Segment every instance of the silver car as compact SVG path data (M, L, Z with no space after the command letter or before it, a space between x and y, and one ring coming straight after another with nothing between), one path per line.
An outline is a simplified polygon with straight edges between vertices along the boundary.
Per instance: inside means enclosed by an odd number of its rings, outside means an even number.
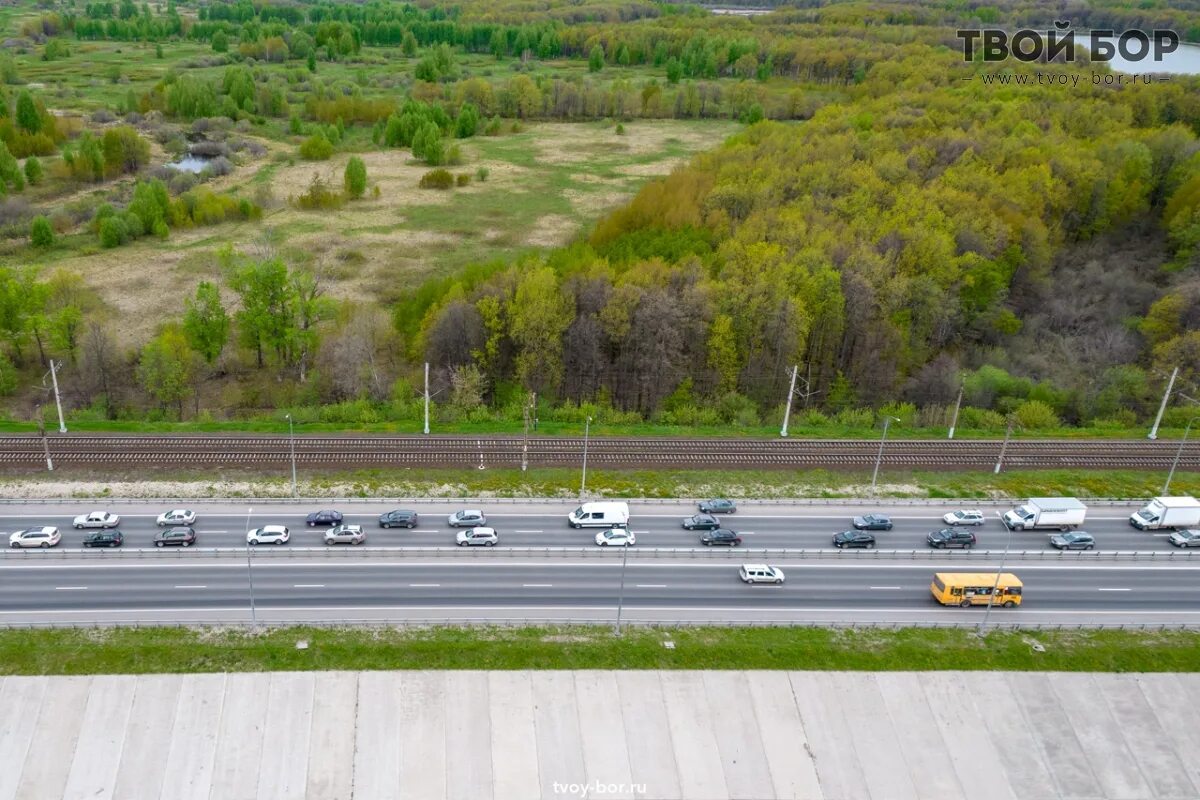
M493 546L498 543L498 535L494 529L487 527L476 527L469 530L461 531L456 534L456 544L459 546Z
M486 518L484 514L481 510L461 510L449 515L448 520L448 524L452 527L474 527L486 525Z
M366 539L366 534L361 525L349 525L343 524L327 530L324 534L324 541L325 545L344 544L358 545L364 543Z

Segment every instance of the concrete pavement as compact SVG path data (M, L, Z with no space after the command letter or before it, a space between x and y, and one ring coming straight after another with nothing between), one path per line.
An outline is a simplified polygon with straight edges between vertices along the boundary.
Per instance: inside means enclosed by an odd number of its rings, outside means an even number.
M590 546L594 529L573 530L566 524L566 515L579 504L574 502L498 502L480 498L451 503L443 500L403 502L272 501L268 504L204 501L145 503L89 501L18 503L0 505L0 530L6 533L27 527L54 525L63 533L62 548L79 548L86 532L71 529L73 516L97 509L120 514L127 547L152 547L158 513L181 506L196 511L199 547L243 546L247 528L283 523L292 531L294 545L320 546L322 528L306 528L304 515L327 507L342 511L347 522L365 527L372 547L453 546L454 530L447 525L446 515L462 508L481 508L501 536L501 546ZM773 548L831 548L831 534L849 528L853 516L875 512L891 515L895 529L875 532L881 549L926 549L926 533L943 528L942 514L962 507L981 508L988 516L986 524L974 528L980 549L1003 549L1011 536L996 516L1013 505L971 501L949 501L945 503L899 504L884 500L874 503L863 501L819 505L742 502L736 514L718 516L724 525L742 534L746 547ZM639 545L654 547L699 547L700 532L683 530L682 519L697 512L696 505L678 501L644 501L631 504L630 528L637 534ZM1099 550L1172 551L1165 531L1138 532L1128 524L1128 517L1141 503L1091 506L1084 529L1096 536ZM416 529L381 529L378 524L379 513L398 507L415 509L421 516ZM1014 550L1049 549L1047 531L1012 532L1011 545Z
M457 672L289 673L0 678L0 800L59 798L255 799L556 800L567 798L898 800L921 798L1192 800L1200 795L1200 771L1187 734L1200 711L1200 674L699 672L486 672Z

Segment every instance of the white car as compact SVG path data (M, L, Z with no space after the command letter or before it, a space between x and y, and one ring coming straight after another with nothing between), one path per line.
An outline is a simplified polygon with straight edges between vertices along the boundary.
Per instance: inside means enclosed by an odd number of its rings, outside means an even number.
M361 525L349 525L343 524L327 530L324 534L324 544L329 545L342 543L356 545L363 544L366 539L366 535Z
M738 572L742 581L749 584L758 583L768 583L776 585L784 584L785 577L783 571L777 567L764 564L743 564Z
M973 509L971 510L958 510L945 514L942 519L945 524L959 526L968 526L983 525L985 521L984 513L980 510Z
M498 536L494 529L487 527L477 527L464 531L459 531L456 535L456 544L459 546L493 546L498 543Z
M636 544L636 538L634 533L624 528L613 528L600 532L595 535L595 543L599 546L631 546Z
M160 514L157 518L157 525L161 527L190 526L194 525L196 521L196 512L184 509L175 509Z
M61 535L56 527L47 526L28 529L12 533L9 538L9 546L13 548L44 548L53 547L60 543Z
M120 519L119 515L112 514L106 511L94 511L87 514L81 515L74 518L73 523L74 528L78 529L87 528L111 528L116 527L120 524Z
M448 524L452 527L476 527L486 525L486 518L484 514L481 510L463 510L452 513L448 517Z
M281 525L265 525L265 526L249 531L246 536L247 543L251 545L266 544L275 544L280 545L285 544L289 541L290 535L288 528Z

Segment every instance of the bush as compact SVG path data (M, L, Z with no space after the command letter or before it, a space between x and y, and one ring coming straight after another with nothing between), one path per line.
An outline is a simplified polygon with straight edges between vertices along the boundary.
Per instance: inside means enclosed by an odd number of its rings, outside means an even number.
M35 185L41 183L44 173L42 165L39 159L34 156L30 156L26 161L24 165L24 170L26 181L31 185Z
M501 132L501 119L497 116L493 116L484 129L484 136L498 136Z
M875 423L875 415L874 411L870 409L854 408L848 408L841 411L836 415L835 420L837 424L847 428L872 428Z
M1039 400L1028 400L1017 406L1014 413L1020 425L1029 430L1047 429L1057 427L1061 424L1058 416L1050 406Z
M455 180L453 175L448 171L444 169L435 169L424 174L420 180L419 185L420 188L445 190L451 188L454 184Z
M463 187L469 185L471 178L470 174L466 173L461 173L456 176L456 186Z
M993 410L969 406L961 408L958 427L966 429L979 430L1003 430L1006 426L1006 421L1003 415Z
M624 125L620 123L618 123L615 130L616 135L621 136L625 135L626 131Z
M367 175L365 164L361 158L354 156L349 159L344 172L344 188L347 195L353 199L361 198L366 191Z
M344 202L343 195L333 190L325 180L315 173L306 192L294 199L294 205L304 210L323 210L340 208Z
M334 150L333 145L326 137L323 133L318 132L304 141L300 146L299 151L300 156L307 160L328 160L332 155Z
M30 230L31 242L33 246L40 248L46 248L53 245L55 236L54 231L48 218L44 216L40 215L32 219Z
M490 174L490 170L486 167L480 166L476 171L475 175L477 181L481 182L485 182L488 178Z
M126 125L106 129L101 141L101 147L103 154L105 173L110 176L128 173L135 173L148 163L150 152L149 143L139 135L133 127Z
M459 145L453 144L446 150L444 163L448 165L461 165L463 160Z
M111 216L101 220L99 227L99 237L101 246L105 248L113 248L121 245L130 238L128 229L121 217Z

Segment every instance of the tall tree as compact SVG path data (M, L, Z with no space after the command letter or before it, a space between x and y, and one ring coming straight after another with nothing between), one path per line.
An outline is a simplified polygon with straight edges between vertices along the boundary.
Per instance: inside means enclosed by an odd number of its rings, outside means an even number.
M228 338L230 319L221 301L219 288L211 282L203 281L198 286L194 297L187 299L183 322L183 331L190 346L210 365L214 363L223 350Z
M241 299L241 309L234 315L242 345L255 351L257 367L264 367L266 350L273 350L281 359L285 356L293 315L287 268L280 259L246 264L235 271L229 284Z
M42 120L36 104L28 90L22 90L18 96L16 108L16 119L18 127L30 134L35 134L41 132Z
M537 267L526 272L519 282L510 306L510 334L518 347L517 366L518 375L525 388L543 393L557 389L562 377L562 336L573 320L575 310L559 290L555 273L551 267Z
M177 324L170 324L143 348L137 370L137 377L142 386L163 405L176 405L181 420L183 415L183 403L192 384L195 357L189 346L186 338Z

